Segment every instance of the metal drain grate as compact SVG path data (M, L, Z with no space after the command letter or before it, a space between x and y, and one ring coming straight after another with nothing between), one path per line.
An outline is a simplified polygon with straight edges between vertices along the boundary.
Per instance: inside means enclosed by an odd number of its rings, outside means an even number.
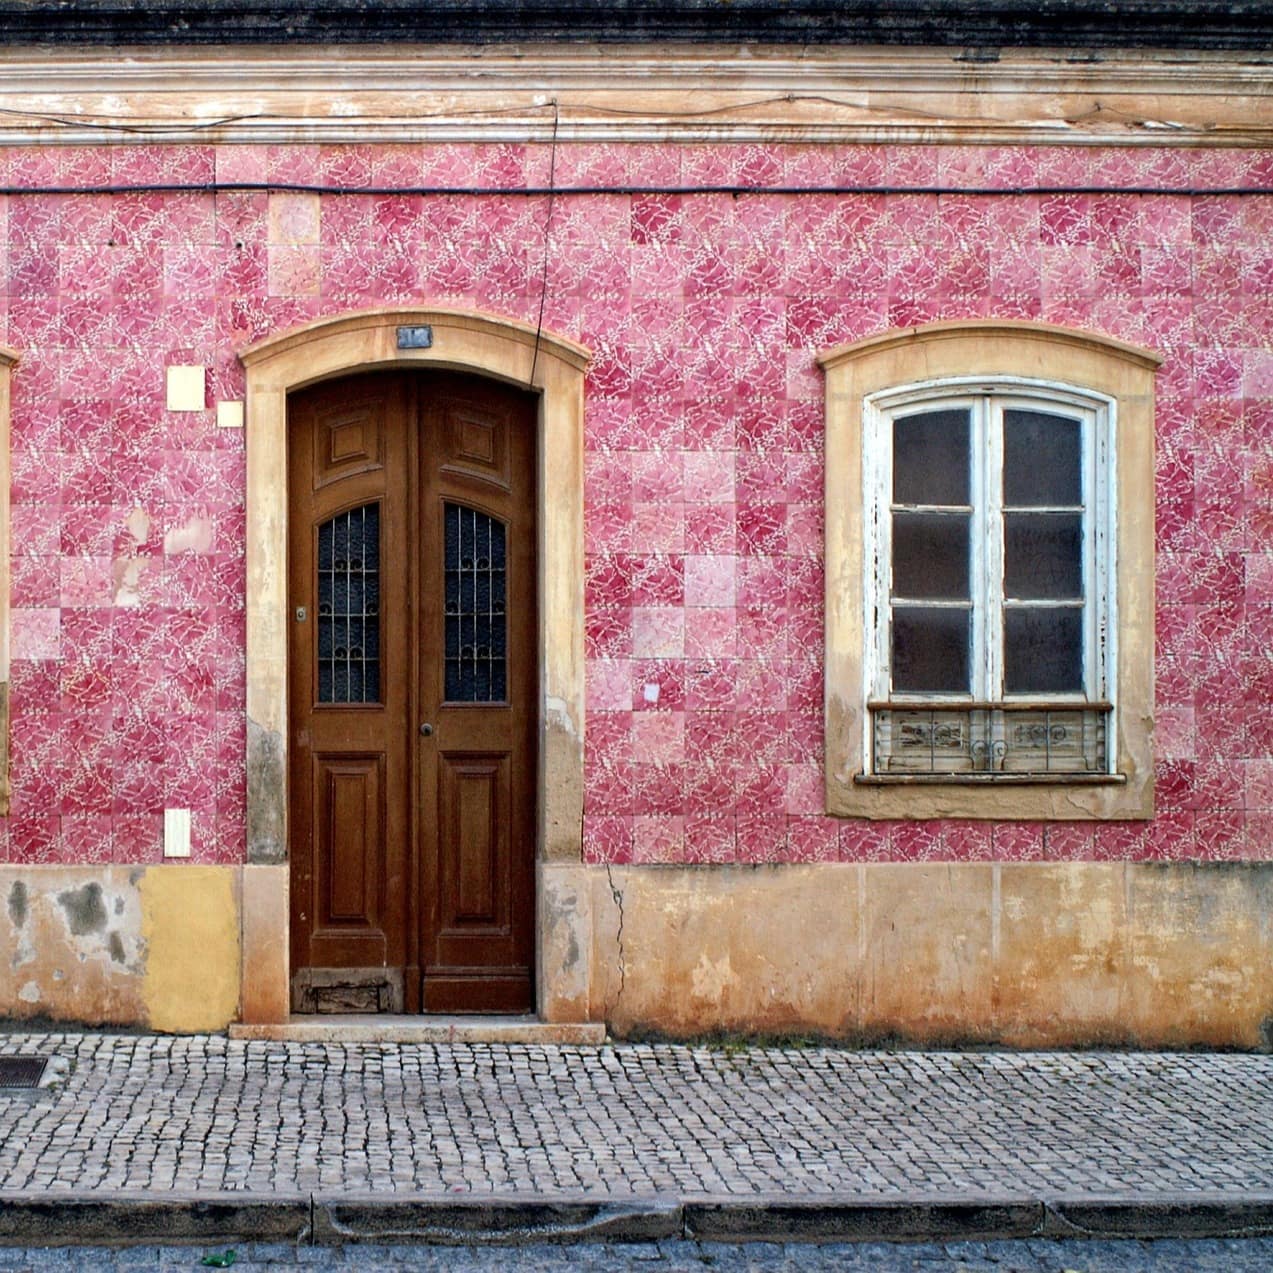
M0 1060L0 1089L9 1088L34 1088L38 1086L47 1064L47 1058L38 1056L2 1056Z

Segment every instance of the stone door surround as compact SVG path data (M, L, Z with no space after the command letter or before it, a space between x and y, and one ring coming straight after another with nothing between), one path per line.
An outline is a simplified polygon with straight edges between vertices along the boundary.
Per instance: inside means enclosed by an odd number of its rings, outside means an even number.
M247 521L247 860L243 880L242 1021L286 1021L288 973L287 936L287 399L290 392L323 380L371 369L442 368L481 374L538 392L538 561L540 606L539 769L537 824L538 863L580 864L582 857L584 665L583 616L583 384L590 353L578 344L518 322L468 311L425 308L380 308L317 321L258 342L239 355L246 370ZM541 936L537 956L539 1013L554 1020L555 991L544 971ZM399 348L399 330L429 328L427 347ZM403 343L424 344L419 335Z

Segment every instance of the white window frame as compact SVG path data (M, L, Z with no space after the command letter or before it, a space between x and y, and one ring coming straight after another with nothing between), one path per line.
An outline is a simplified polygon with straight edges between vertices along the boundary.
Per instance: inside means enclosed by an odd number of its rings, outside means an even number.
M1103 710L1108 738L1116 734L1117 605L1116 452L1117 403L1113 398L1064 383L1017 376L964 377L930 380L869 395L863 401L862 458L863 488L869 505L863 527L864 598L866 602L863 694L869 708L912 705L960 707L971 702L1007 706L1025 703ZM1001 471L1003 411L1013 408L1031 409L1079 418L1082 429L1084 681L1081 693L1010 694L1003 687L1003 654L999 617L1007 604L1003 591ZM897 692L891 687L891 542L893 471L893 420L916 410L968 409L970 418L970 497L971 687L967 693ZM873 712L862 712L864 776L884 778L875 750ZM1112 748L1106 747L1104 773L1112 776ZM1050 781L1072 781L1065 774L1052 774Z

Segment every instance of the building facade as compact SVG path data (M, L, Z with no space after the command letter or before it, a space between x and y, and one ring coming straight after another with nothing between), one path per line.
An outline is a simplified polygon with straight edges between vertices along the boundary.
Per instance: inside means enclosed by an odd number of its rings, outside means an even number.
M650 4L612 15L482 8L469 30L436 9L407 41L389 20L307 9L280 45L238 4L138 27L135 13L36 14L0 53L0 422L5 428L8 810L0 825L0 1014L181 1030L277 1025L304 1014L529 1012L548 1022L604 1022L618 1034L795 1033L926 1042L1268 1046L1273 999L1273 140L1265 15L1159 4L1133 35L1085 8L1016 26L994 10L912 16L736 5L725 29L705 4Z

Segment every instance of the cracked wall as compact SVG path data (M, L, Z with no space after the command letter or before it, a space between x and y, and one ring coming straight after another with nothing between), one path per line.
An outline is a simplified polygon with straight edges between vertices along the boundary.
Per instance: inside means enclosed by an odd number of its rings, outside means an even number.
M997 1043L1023 1047L1114 1045L1143 1047L1208 1046L1268 1048L1263 1026L1273 1013L1273 864L854 864L793 867L591 868L592 1014L621 1036L729 1033L815 1036L870 1044L893 1040L927 1045Z

